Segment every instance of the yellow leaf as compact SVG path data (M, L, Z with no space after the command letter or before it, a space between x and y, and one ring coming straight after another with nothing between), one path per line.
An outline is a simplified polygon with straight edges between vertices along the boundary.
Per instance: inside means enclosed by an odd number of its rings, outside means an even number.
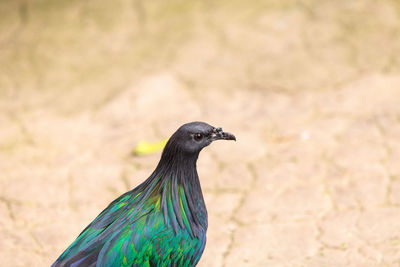
M166 144L168 140L168 138L167 138L158 142L152 143L144 141L140 141L134 149L132 153L135 155L145 155L154 153L159 151L163 149Z

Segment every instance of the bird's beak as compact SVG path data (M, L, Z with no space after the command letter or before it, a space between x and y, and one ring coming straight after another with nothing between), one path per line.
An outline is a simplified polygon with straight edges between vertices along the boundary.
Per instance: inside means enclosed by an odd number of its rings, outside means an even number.
M218 127L217 129L216 127L211 135L211 141L220 140L232 140L236 141L236 137L232 134L228 132L224 132L221 127Z

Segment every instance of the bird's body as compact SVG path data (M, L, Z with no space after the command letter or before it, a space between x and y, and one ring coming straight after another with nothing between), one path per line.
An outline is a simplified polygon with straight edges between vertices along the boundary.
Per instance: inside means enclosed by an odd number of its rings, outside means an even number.
M52 266L69 266L73 267L86 266L193 266L197 264L203 252L206 243L207 215L196 167L196 163L199 151L213 140L204 140L196 141L195 134L214 136L213 139L234 139L234 136L213 127L204 123L197 122L184 125L171 137L164 150L160 161L154 172L141 185L117 198L90 223L77 238L61 255Z

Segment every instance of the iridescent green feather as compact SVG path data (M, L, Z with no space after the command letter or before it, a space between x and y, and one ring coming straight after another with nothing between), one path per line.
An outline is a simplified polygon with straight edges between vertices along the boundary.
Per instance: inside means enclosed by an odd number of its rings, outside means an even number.
M56 262L64 262L79 263L88 259L76 255L94 253L97 258L97 266L191 266L198 262L205 245L205 233L194 238L187 214L190 213L183 186L171 184L171 179L165 180L161 183L160 178L156 180L160 183L154 182L150 185L151 192L143 192L131 191L121 196L109 205L78 237ZM178 201L178 215L173 201L175 197ZM177 196L172 195L173 186L175 186ZM160 191L160 184L164 185ZM164 207L168 214L163 212ZM163 191L165 201L163 202ZM144 194L147 194L145 199Z

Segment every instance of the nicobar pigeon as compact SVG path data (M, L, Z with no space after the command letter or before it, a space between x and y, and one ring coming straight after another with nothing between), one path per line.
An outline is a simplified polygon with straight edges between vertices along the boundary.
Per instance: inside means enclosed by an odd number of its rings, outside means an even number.
M171 136L164 149L160 160L156 168L147 180L132 190L125 193L109 204L81 233L53 264L52 267L67 266L73 267L92 266L102 267L119 266L167 266L171 267L180 266L195 266L199 261L205 247L208 222L207 212L196 167L199 152L215 140L236 140L234 135L203 122L192 122L183 125Z

